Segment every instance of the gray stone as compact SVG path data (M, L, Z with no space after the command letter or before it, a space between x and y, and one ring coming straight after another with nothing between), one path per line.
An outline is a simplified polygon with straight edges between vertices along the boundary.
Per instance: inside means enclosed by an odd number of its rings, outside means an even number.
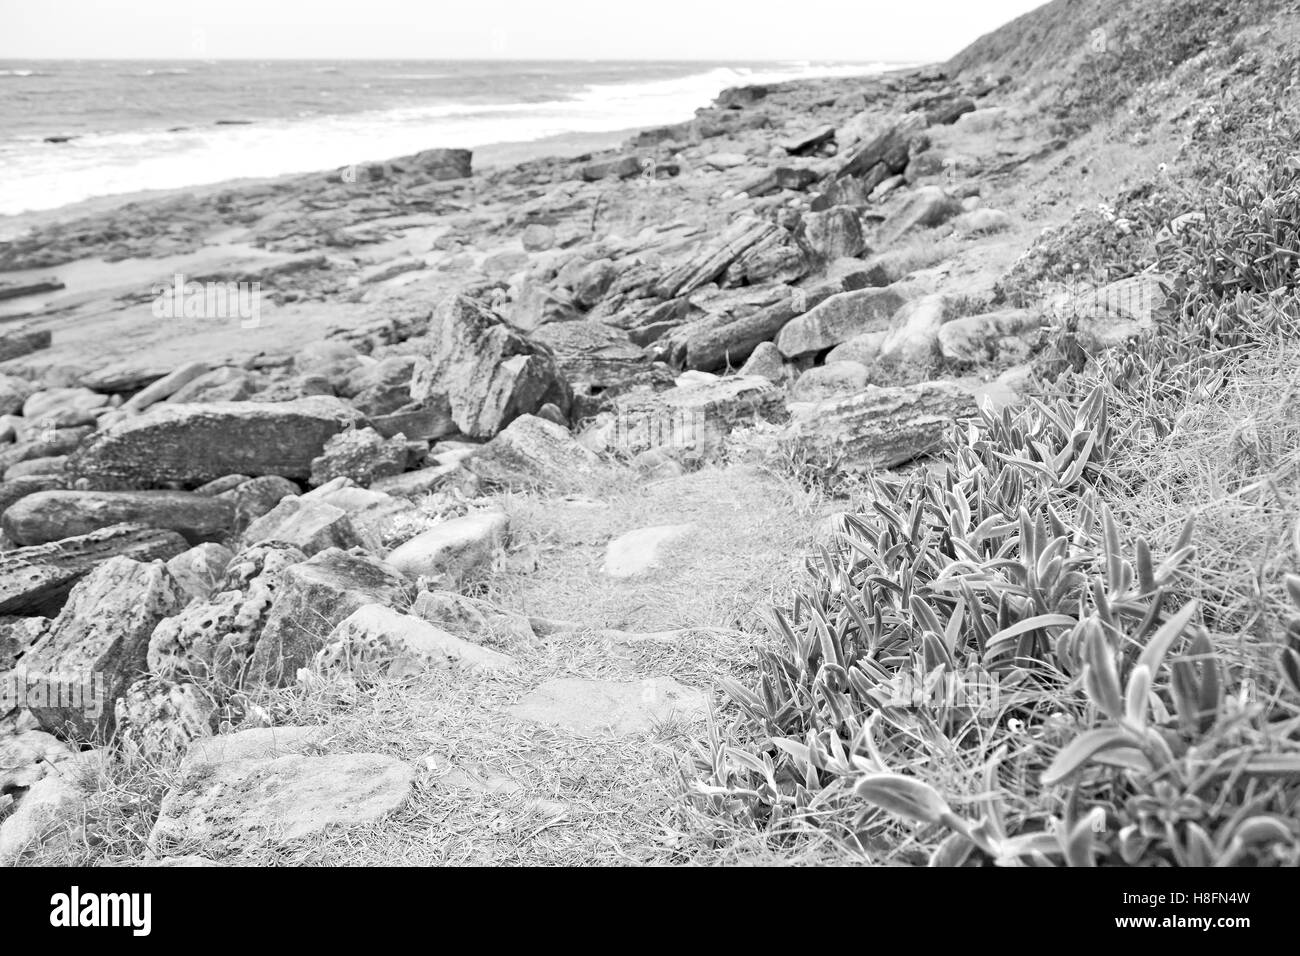
M113 723L112 703L144 672L150 636L159 622L180 610L187 599L160 561L146 564L118 556L99 566L73 588L68 601L43 638L21 659L15 673L27 689L29 708L43 728L91 740L112 730Z
M856 257L862 253L866 244L857 212L849 206L834 206L824 211L805 214L803 220L809 244L824 259L830 260L842 257Z
M608 544L604 561L601 568L603 573L614 578L628 578L641 575L661 565L665 548L668 544L693 532L694 528L689 523L648 527L634 530L620 535Z
M703 719L709 708L704 692L687 687L668 677L658 677L626 682L572 678L555 679L545 682L508 710L516 718L558 728L584 737L617 736L649 732L658 724L671 718Z
M35 545L84 534L117 524L128 523L175 531L192 543L224 538L234 529L236 509L228 502L190 492L176 491L89 491L49 490L28 495L9 507L0 519L5 533L18 545Z
M135 682L115 704L116 739L127 754L154 760L185 753L194 739L210 735L216 706L209 694L195 684L182 683L151 676Z
M224 576L227 565L234 556L232 551L218 543L208 542L196 546L168 560L167 568L179 586L191 599L198 598L205 600L211 596L214 587Z
M536 416L528 415L519 418L467 460L465 467L490 487L518 489L540 488L561 489L585 482L594 476L599 461L597 456L577 442L567 428Z
M809 369L798 378L791 390L791 400L801 402L816 401L853 394L862 390L867 386L869 379L867 367L855 361L837 361Z
M388 555L386 563L412 579L445 575L461 578L470 577L488 567L504 549L509 532L509 517L500 511L485 511L447 520L401 545Z
M317 486L341 476L349 478L361 484L369 484L374 479L402 473L407 467L408 451L406 439L401 435L386 439L372 428L360 428L339 433L328 440L320 456L311 463L310 485Z
M902 295L890 288L866 288L835 294L805 313L794 318L783 327L776 339L777 348L788 358L820 352L867 332L887 331L892 317L905 302Z
M290 478L305 478L330 437L363 421L360 413L337 398L317 396L285 402L217 402L206 404L160 404L134 418L127 419L95 435L68 463L73 472L84 476L156 483L168 481L204 482L233 472L250 476L277 475Z
M369 680L384 677L395 679L418 674L432 666L460 666L483 671L498 671L513 667L514 661L507 655L460 638L419 617L399 612L385 606L372 604L360 607L335 627L313 659L313 668L317 673L344 672L355 678Z
M246 679L255 684L283 686L293 681L297 673L323 645L327 636L338 623L359 607L374 603L390 605L403 600L407 585L393 567L366 555L332 549L321 552L303 563L294 565L284 571L265 626L255 648Z

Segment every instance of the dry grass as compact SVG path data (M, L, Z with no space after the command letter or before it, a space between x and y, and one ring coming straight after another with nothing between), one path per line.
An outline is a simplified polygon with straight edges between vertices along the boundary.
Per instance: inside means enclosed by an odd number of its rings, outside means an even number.
M754 643L769 640L759 625L764 609L791 589L809 550L815 499L789 481L749 467L715 468L645 485L630 472L614 472L583 501L517 494L500 500L513 517L511 554L486 585L486 596L505 609L574 624L527 640L495 633L485 641L515 657L518 667L504 674L440 670L363 689L342 678L267 695L262 701L279 725L322 725L329 728L324 753L383 753L406 761L418 771L414 791L406 808L376 824L339 828L293 843L249 842L232 862L253 865L629 864L687 862L699 844L680 833L680 763L702 727L674 717L645 733L596 738L516 719L508 709L545 680L566 677L629 681L665 676L706 689L720 676L738 676L752 667ZM125 761L91 784L85 832L72 862L109 864L139 861L161 797L175 778L175 766ZM628 529L667 523L691 523L697 531L667 549L665 566L633 580L613 581L599 572L607 541ZM772 856L742 841L696 862L773 862ZM67 849L52 843L32 855L32 863L69 863ZM805 847L787 862L825 862L831 858ZM623 639L610 628L654 635L646 640Z
M1214 616L1206 621L1223 637L1222 651L1252 658L1273 650L1272 639L1291 610L1281 583L1283 573L1293 570L1297 556L1292 543L1300 507L1300 346L1294 338L1278 337L1250 349L1222 370L1218 389L1185 396L1172 433L1161 441L1147 434L1120 445L1113 468L1126 481L1106 496L1120 526L1146 536L1154 547L1166 548L1175 540L1188 515L1196 516L1196 574L1183 576L1181 586ZM1139 423L1140 411L1134 407L1118 410L1120 417Z

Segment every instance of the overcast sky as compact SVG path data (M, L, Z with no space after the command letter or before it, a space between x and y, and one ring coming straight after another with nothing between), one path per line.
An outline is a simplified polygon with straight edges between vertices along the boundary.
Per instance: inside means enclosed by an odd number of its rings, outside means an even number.
M0 0L0 58L327 58L470 59L475 58L797 60L938 60L947 58L980 35L1041 4L1040 0L621 0L284 0Z

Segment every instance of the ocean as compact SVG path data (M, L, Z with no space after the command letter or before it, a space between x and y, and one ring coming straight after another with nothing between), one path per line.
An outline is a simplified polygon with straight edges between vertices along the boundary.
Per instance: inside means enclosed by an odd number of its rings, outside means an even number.
M753 63L546 61L8 61L0 61L0 215L48 209L94 197L331 168L367 160L382 160L430 148L530 142L563 134L615 131L685 121L727 86L813 77L861 75L895 67L886 63Z

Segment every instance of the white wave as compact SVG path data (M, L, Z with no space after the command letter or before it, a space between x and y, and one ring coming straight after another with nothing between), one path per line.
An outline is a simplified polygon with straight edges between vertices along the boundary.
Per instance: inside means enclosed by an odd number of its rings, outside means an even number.
M329 114L263 122L250 126L197 127L180 132L149 130L84 135L64 144L13 142L0 146L0 166L8 171L0 180L0 215L51 208L93 197L334 168L356 162L383 160L436 147L474 148L490 144L533 141L565 133L593 133L665 125L686 120L728 86L824 76L847 76L878 72L889 64L785 67L767 70L721 67L670 80L592 84L570 99L538 103L470 104L448 103L348 114Z

